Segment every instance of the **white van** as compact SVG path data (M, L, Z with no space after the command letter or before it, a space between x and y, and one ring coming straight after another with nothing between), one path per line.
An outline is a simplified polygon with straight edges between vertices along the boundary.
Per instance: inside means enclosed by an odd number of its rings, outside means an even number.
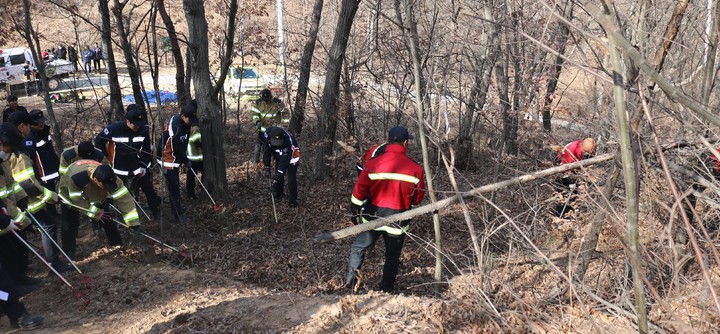
M20 85L25 83L24 70L24 65L26 61L30 61L31 67L36 68L30 49L26 48L10 48L0 50L0 94L11 94L13 86ZM75 71L74 65L68 61L60 59L56 59L45 63L48 80L48 85L51 91L57 89L63 77L67 77ZM0 95L0 99L4 98Z

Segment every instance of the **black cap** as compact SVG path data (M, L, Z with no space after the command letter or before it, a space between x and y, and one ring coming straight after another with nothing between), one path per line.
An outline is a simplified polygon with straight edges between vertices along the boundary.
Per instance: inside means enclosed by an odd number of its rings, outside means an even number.
M262 90L260 95L262 96L260 97L268 98L272 96L270 89L268 89L266 88Z
M90 141L82 141L78 146L78 155L83 158L88 159L92 158L95 151L95 149L93 145Z
M147 114L144 109L141 108L135 104L132 104L127 107L126 119L130 121L133 124L138 126L143 127L147 125Z
M29 124L31 121L29 114L26 110L17 110L9 115L8 120L8 122L12 123L13 125L17 126L21 124Z
M268 137L272 146L282 146L284 143L284 136L285 132L283 128L279 127L271 127L268 131Z
M9 102L14 101L18 101L18 97L15 95L10 95L7 97L7 101Z
M34 109L29 112L29 117L31 125L32 124L39 124L44 121L47 120L45 119L43 111L42 111L38 109Z
M391 128L388 134L388 142L393 143L401 143L407 140L412 139L413 139L413 136L411 136L406 128L402 126L396 126L392 128Z
M196 113L198 108L191 103L189 103L183 107L180 114L186 116L192 120L190 121L196 121L197 119Z
M95 170L92 177L103 184L103 188L109 191L115 191L117 188L117 184L116 182L117 178L111 167L108 165L99 165Z
M9 145L16 149L21 145L24 138L19 131L16 126L8 122L0 124L0 142L3 144Z

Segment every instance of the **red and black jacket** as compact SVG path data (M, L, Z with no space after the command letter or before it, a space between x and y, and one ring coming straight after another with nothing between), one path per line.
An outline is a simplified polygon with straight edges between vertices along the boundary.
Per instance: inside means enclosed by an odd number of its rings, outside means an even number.
M425 184L423 168L406 155L406 148L401 144L393 143L385 146L385 153L367 161L364 168L355 184L351 200L354 205L363 206L368 198L372 207L403 211L410 209L412 205L418 205L423 199L425 195Z

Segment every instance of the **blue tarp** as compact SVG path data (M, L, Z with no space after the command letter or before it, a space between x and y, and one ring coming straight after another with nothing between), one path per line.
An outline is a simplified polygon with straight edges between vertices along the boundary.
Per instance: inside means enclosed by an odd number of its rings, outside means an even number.
M161 90L159 96L160 94L160 100L161 104L177 102L177 97L175 93L167 90ZM152 105L156 103L156 96L155 91L147 90L146 95L148 100L147 102ZM127 95L123 97L123 102L127 104L131 104L135 103L135 99L133 95Z

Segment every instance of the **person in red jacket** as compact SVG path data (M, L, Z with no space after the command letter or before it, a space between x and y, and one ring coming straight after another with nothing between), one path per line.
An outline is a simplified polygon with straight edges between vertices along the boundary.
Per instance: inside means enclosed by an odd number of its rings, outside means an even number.
M566 145L559 153L557 158L561 165L574 162L579 161L591 156L595 153L596 147L595 140L589 137L584 139L574 141Z
M368 160L356 182L351 199L351 209L353 213L353 223L367 222L378 217L384 217L403 212L420 203L425 195L425 185L423 168L406 155L408 140L412 139L407 129L401 126L395 126L389 132L388 141L383 154ZM379 285L379 289L385 292L394 292L394 286L400 263L400 257L406 233L409 228L409 221L405 221L384 226L359 234L352 244L349 259L349 266L346 278L346 285L356 292L359 287L358 274L368 248L372 247L379 237L383 236L386 249L382 280Z
M596 148L596 144L594 138L588 138L577 140L570 143L560 150L558 154L557 159L560 165L576 162L587 158L595 154ZM555 211L558 217L563 217L567 213L575 209L571 206L577 199L576 193L577 181L572 175L570 171L566 171L557 181L561 186L559 190L560 198L565 198L565 200L561 200L562 203L556 205Z

